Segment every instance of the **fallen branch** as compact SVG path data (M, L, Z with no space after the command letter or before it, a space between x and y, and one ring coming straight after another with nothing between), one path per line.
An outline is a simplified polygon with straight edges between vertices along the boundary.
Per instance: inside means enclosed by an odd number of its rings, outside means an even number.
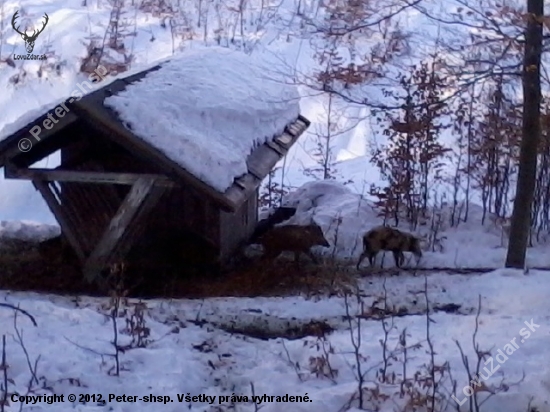
M31 320L35 327L37 327L37 324L34 317L31 314L24 310L20 308L10 304L4 303L0 303L0 307L4 307L12 309L16 311L20 312L25 315Z

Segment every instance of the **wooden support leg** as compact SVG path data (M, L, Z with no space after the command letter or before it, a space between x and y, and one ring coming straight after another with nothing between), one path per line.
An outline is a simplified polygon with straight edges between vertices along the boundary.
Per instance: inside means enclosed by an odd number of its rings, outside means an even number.
M77 239L76 232L77 228L74 228L65 214L63 209L56 198L53 194L49 186L48 182L42 181L32 181L35 188L39 191L46 202L51 212L57 219L59 223L63 234L71 245L81 262L85 262L85 255L81 244Z
M84 266L84 275L87 281L91 282L95 280L106 267L125 255L131 247L135 238L135 229L141 225L143 220L154 207L164 192L166 188L162 186L155 186L156 179L152 178L139 178L133 185L130 191L119 208L99 242L88 258Z

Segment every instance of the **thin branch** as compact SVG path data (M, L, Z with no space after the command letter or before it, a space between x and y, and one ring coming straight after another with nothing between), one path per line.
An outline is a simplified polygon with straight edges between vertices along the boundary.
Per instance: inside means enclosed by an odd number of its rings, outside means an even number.
M8 401L8 376L7 371L8 367L6 361L6 336L2 334L2 362L0 366L3 372L3 379L4 391L2 400L0 402L0 412L5 412L5 407Z
M34 325L36 328L37 326L37 324L34 317L31 314L24 310L20 308L10 304L4 303L0 303L0 307L4 307L12 309L16 311L20 312L28 317Z
M326 29L320 28L314 24L309 21L308 22L309 25L314 27L317 29L312 33L316 34L321 33L325 34L329 36L344 36L354 32L378 26L385 21L390 20L403 12L408 9L416 6L422 2L422 0L416 0L411 3L405 1L405 5L400 7L396 10L373 21L368 23L362 24L349 28L334 29L333 27Z
M14 329L16 333L17 337L16 341L21 347L24 353L29 370L31 373L31 379L29 383L29 387L32 386L33 382L36 382L36 384L40 384L36 373L38 362L40 358L40 354L35 361L35 366L32 365L28 351L24 343L22 333L19 329L17 323L17 311L15 312L13 323Z

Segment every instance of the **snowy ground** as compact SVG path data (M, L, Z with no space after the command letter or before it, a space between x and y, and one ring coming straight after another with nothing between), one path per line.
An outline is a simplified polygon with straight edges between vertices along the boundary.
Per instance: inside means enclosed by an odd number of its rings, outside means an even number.
M148 300L145 321L150 333L146 347L127 349L119 355L120 376L113 376L113 331L106 300L83 297L65 297L6 292L0 293L7 303L18 305L36 317L38 326L34 328L24 316L18 316L18 325L24 329L25 348L32 364L40 356L36 373L40 383L29 383L31 378L24 349L9 336L14 334L11 309L0 308L0 330L8 336L7 359L11 391L19 393L70 395L100 395L107 401L109 396L132 395L140 398L134 403L108 402L113 411L161 410L146 403L143 397L147 395L171 397L162 410L179 411L183 407L199 411L230 411L232 395L251 398L251 381L257 396L273 396L273 402L263 401L263 411L297 410L334 412L344 410L358 389L353 341L360 332L365 410L402 411L412 394L399 395L405 361L408 380L416 372L420 373L412 387L425 393L419 386L430 360L429 341L433 346L436 366L448 362L451 373L441 381L440 390L448 402L446 411L455 410L456 401L450 398L454 380L457 386L455 397L467 411L474 389L487 388L494 394L483 405L482 411L526 411L530 400L539 412L550 412L550 371L548 367L550 323L547 298L550 292L549 271L531 270L526 274L521 271L501 269L485 274L458 275L451 270L421 275L402 272L396 276L371 275L358 280L359 291L347 300L342 297L224 298L197 300ZM293 220L306 222L312 215L333 242L336 228L330 224L339 211L342 218L337 247L328 251L345 258L362 227L378 221L370 205L341 185L329 181L305 185L287 198L288 204L297 206L298 211ZM449 252L426 252L423 266L473 267L502 266L504 249L497 247L491 255L487 245L496 245L501 238L493 231L472 224L447 233L446 247L465 251L462 259L450 264ZM29 239L57 234L57 227L14 222L1 224L1 237ZM325 323L333 332L327 334L325 343L314 336L285 339L290 330L303 328L313 321ZM380 313L396 315L387 319L386 357L395 356L388 364L386 376L395 374L395 380L381 384L375 372L384 366L382 344L386 336ZM132 338L126 329L133 309L132 300L126 313L117 320L119 345L132 344ZM491 351L478 371L472 342L480 295L481 301L477 341L480 351ZM91 397L87 404L58 403L55 410L104 411ZM530 263L548 264L544 249L530 249ZM310 401L285 405L276 396L307 396ZM203 400L179 402L178 395L211 396L211 406ZM256 406L242 397L235 410L253 411ZM398 338L406 327L407 362ZM471 377L466 374L457 340L468 359ZM428 340L426 329L426 307L430 308L432 320ZM50 410L45 400L25 410ZM476 395L480 404L490 393L483 391ZM358 401L352 401L350 410L358 410ZM472 218L480 212L472 207ZM258 339L259 333L272 338ZM360 311L357 298L364 304ZM394 265L386 258L386 267ZM425 279L427 283L427 305L425 293Z
M200 301L148 301L145 319L152 341L143 348L130 349L120 355L120 376L113 376L114 359L108 356L112 352L113 327L104 301L88 298L41 296L3 292L5 303L17 304L36 318L37 327L20 314L17 320L31 364L40 356L36 373L40 383L30 385L34 395L54 393L65 396L65 402L51 405L39 401L30 411L105 411L93 401L79 405L66 401L70 394L102 395L106 401L109 395L134 395L141 399L146 395L170 396L171 402L165 405L151 406L139 400L135 403L109 402L109 411L180 411L184 409L203 411L228 410L232 395L251 397L251 381L257 396L308 396L310 401L290 405L279 402L264 402L264 412L287 410L337 412L348 402L359 386L355 378L355 361L343 298L308 300L301 298L220 299ZM483 405L484 411L525 411L531 396L538 411L549 411L550 389L549 349L550 319L547 302L550 286L546 280L550 273L534 271L526 275L516 271L500 270L479 276L435 274L428 277L428 298L432 307L453 303L461 305L456 314L434 313L429 327L437 365L448 361L458 389L456 399L468 407L470 389L462 389L468 382L455 339L459 342L469 360L470 368L475 369L472 342L479 293L482 298L478 339L480 350L490 350L494 360L486 362L486 371L496 370L493 376L482 370L477 386L502 387L502 378L509 386L508 390L492 397ZM418 350L409 350L407 368L409 377L430 359L427 354L424 278L402 276L386 279L387 303L414 315L386 319L395 326L389 333L387 348L393 350L403 329L407 328L407 345L411 347L418 343ZM256 323L264 329L283 329L283 325L297 326L311 320L324 321L334 328L324 343L328 356L314 336L293 340L272 339L262 340L224 331L229 328ZM23 348L14 341L13 312L6 308L0 308L0 330L7 335L6 357L9 365L10 391L26 395L31 377ZM384 336L381 320L363 320L360 325L362 341L359 352L367 358L362 361L363 371L368 371L364 387L375 390L375 372L383 358L380 341ZM373 278L363 284L362 291L365 308L369 308L376 296L383 296L383 278ZM407 401L398 397L399 388L397 384L380 384L380 392L391 396L380 410L391 410ZM200 401L179 403L177 395L215 396L212 406ZM131 338L124 333L125 321L123 316L118 321L120 345L130 344ZM403 354L396 354L397 359L388 370L397 374L397 382L401 379ZM334 378L326 368L316 375L314 364L324 359L330 363ZM254 404L241 402L235 410L254 411ZM357 306L350 304L349 311L356 326ZM221 396L228 396L222 401L224 409L216 409ZM369 401L367 410L374 410L377 401ZM487 392L478 392L479 402L488 396ZM12 402L9 411L18 409L18 405ZM522 379L522 370L526 378L516 386L512 384ZM449 411L454 410L455 402L450 400ZM366 400L374 393L365 390ZM450 389L450 381L441 384ZM497 356L500 348L506 355Z

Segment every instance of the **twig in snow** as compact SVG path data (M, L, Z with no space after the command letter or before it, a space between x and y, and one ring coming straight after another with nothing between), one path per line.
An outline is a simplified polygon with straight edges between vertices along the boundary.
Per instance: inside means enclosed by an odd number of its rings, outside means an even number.
M7 371L8 367L6 361L6 336L2 334L2 363L0 364L0 368L3 372L3 396L0 402L0 412L5 412L5 406L8 405L8 378Z
M383 301L384 305L383 312L385 314L389 314L391 321L390 327L388 328L384 317L382 317L381 321L384 334L384 338L380 342L382 348L383 362L383 366L380 371L381 375L379 378L381 383L388 383L388 368L390 364L390 361L393 357L392 353L388 351L388 346L389 335L392 329L394 329L394 320L395 306L388 311L388 301L387 296L386 277L384 277L383 285Z
M4 303L0 303L0 307L4 307L9 308L22 313L28 317L34 325L36 328L37 326L37 324L34 317L31 314L24 310L20 308L10 304Z
M114 356L113 354L105 353L100 352L95 350L94 349L83 346L71 340L65 336L64 337L67 341L80 349L84 350L99 356L103 358L104 356L108 356L110 357Z
M258 405L256 401L256 397L255 390L253 382L250 382L250 383L252 398L254 405L254 411L257 412L264 407L262 406L264 405L260 406Z
M300 381L303 382L304 380L300 371L298 362L293 362L291 358L287 348L284 342L284 340L282 340L282 345L285 352L286 353L288 362L292 365Z
M30 360L30 356L26 347L23 340L23 336L17 325L17 310L14 316L14 322L13 322L15 333L16 331L17 338L15 339L22 349L24 353L29 370L31 373L31 378L29 383L29 387L32 387L33 382L39 385L39 381L36 374L37 369L39 360L40 358L40 354L36 359L33 366Z
M431 339L430 328L430 323L434 322L430 316L429 304L428 293L428 285L427 276L425 276L424 283L424 291L426 307L426 330L427 342L429 347L430 361L431 362L429 370L430 374L432 392L430 398L430 410L435 412L435 406L436 396L438 388L438 382L436 382L435 373L436 366L435 365L435 356L434 347Z
M354 336L354 330L352 322L352 318L350 313L349 306L350 306L347 291L344 295L344 300L346 316L350 330L350 337L357 369L357 382L358 388L357 393L358 395L359 409L364 409L364 391L363 389L365 377L362 371L362 362L363 358L360 352L361 346L361 330L362 322L361 317L357 317L357 337ZM361 315L364 311L364 303L361 298L358 290L356 296Z

